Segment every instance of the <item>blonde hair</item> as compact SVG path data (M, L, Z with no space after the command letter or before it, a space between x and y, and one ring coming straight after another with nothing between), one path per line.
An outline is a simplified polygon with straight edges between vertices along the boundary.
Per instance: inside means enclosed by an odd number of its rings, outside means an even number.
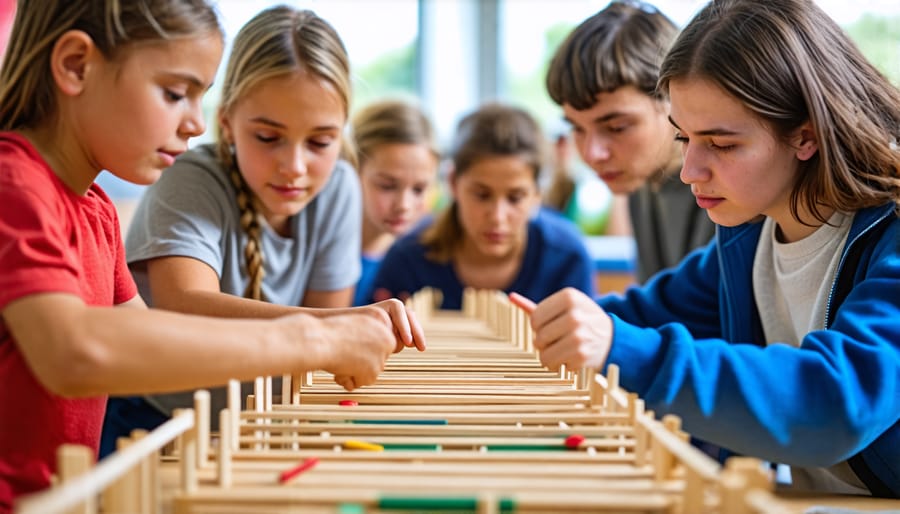
M578 110L585 110L596 104L598 94L612 91L625 86L633 86L650 97L661 98L656 87L660 62L678 32L674 23L651 5L635 1L613 1L605 8L585 20L571 32L557 50L550 63L546 77L546 85L549 96L559 105L568 104Z
M262 11L244 25L235 38L227 64L219 109L221 113L227 112L257 85L266 80L303 71L327 81L337 93L343 105L345 117L349 111L351 92L349 61L343 42L331 25L311 11L294 9L286 6L277 6ZM248 237L244 252L249 280L244 297L264 300L261 288L264 275L264 258L261 246L261 229L254 197L241 174L230 142L226 140L221 126L217 126L217 153L220 160L227 168L232 182L235 187L241 225ZM345 145L344 154L350 154Z
M222 34L217 13L207 0L31 0L19 2L0 76L0 130L13 130L39 127L58 113L53 80L48 80L51 53L57 40L67 31L78 30L85 32L104 56L111 60L119 59L135 44L161 42L211 33Z
M546 152L545 143L539 124L528 112L522 109L498 103L489 103L463 118L458 124L456 137L450 152L456 178L464 175L469 168L485 158L499 156L517 156L523 159L532 170L535 184L544 165ZM428 249L426 256L433 261L444 263L449 262L454 252L463 239L464 233L459 220L457 203L455 199L447 208L438 215L434 223L423 232L420 240Z
M436 158L440 157L432 124L424 113L418 106L403 100L383 100L370 104L355 115L351 123L352 140L357 153L356 159L360 168L377 149L385 145L397 143L421 145L429 149Z
M808 121L812 125L818 145L816 154L802 165L791 195L791 213L799 222L800 203L808 207L816 220L824 223L828 220L820 209L821 205L847 212L894 202L900 211L900 149L896 146L900 135L900 91L866 60L843 30L811 0L771 0L767 2L744 0L713 0L689 24L675 42L661 67L659 87L665 91L672 80L691 78L706 80L716 84L743 104L771 127L781 140Z

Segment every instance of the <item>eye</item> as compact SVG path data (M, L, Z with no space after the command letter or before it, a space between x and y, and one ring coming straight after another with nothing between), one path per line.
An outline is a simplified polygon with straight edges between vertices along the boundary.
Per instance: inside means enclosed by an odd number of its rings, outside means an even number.
M165 98L169 101L174 103L180 101L185 98L185 95L167 88L164 91Z
M510 194L507 198L510 203L515 205L520 203L525 199L526 195L523 193L515 193L514 194Z
M679 143L683 144L687 144L689 141L689 139L679 133L676 133L674 140Z
M310 139L308 144L312 147L318 149L325 149L331 146L335 140L335 139L331 137L323 138Z
M279 137L276 135L272 135L257 133L255 136L257 140L261 142L266 144L270 144L275 142L279 140Z
M627 130L630 126L630 125L625 124L627 125L620 125L610 126L606 129L611 133L621 133Z
M714 142L710 142L710 147L714 150L722 152L727 151L734 149L737 146L733 144L719 145L715 144Z

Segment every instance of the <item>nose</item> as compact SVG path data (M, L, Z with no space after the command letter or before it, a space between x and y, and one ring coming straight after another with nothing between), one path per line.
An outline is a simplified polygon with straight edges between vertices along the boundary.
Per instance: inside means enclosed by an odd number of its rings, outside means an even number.
M406 212L414 209L417 201L417 194L410 188L403 188L395 199L394 207L397 212Z
M190 102L190 107L187 111L178 129L179 135L186 139L191 137L195 137L204 133L206 129L206 124L202 109L202 104L198 101Z
M300 176L306 174L307 170L307 158L305 148L301 145L289 145L286 149L280 164L280 170L283 174L291 176Z
M702 182L708 180L710 175L709 169L703 158L702 149L697 147L690 146L689 143L684 145L682 150L683 160L680 176L681 181L686 184L692 184Z
M609 139L596 131L591 130L584 134L581 146L581 153L586 163L599 162L604 161L609 159L611 154L610 149L610 144Z
M489 216L492 221L501 222L506 218L510 206L508 202L504 199L501 198L494 201L491 205L489 213Z

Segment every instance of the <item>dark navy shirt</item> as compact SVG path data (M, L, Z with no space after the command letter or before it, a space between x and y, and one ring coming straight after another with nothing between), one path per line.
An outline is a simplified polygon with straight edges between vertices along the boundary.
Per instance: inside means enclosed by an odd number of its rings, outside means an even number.
M528 223L527 245L518 274L504 291L519 293L537 302L565 287L574 287L594 297L593 262L586 249L580 232L575 224L560 215L542 208ZM421 233L430 223L422 226L395 242L383 260L374 281L373 291L384 289L390 292L392 296L406 296L426 287L438 289L443 293L442 309L460 310L464 286L455 272L453 262L439 263L426 258L427 249L420 241Z

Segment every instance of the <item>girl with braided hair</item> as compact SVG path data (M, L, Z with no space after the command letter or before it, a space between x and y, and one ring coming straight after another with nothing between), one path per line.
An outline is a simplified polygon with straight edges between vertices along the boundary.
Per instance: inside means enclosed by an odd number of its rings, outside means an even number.
M349 61L342 42L332 27L311 11L279 6L259 12L236 35L227 65L218 116L217 142L188 151L142 196L125 241L129 265L142 296L153 306L182 312L234 318L273 318L300 311L322 318L343 314L389 316L397 334L411 334L410 343L424 349L422 330L398 300L389 300L370 306L350 308L354 287L360 275L361 200L358 179L352 166L340 158L350 101ZM101 453L113 450L115 437L136 428L151 428L162 422L173 409L191 404L189 392L149 397L110 400ZM225 405L224 389L211 390L213 410ZM338 383L350 388L356 386L349 378L337 377Z
M200 102L216 74L223 48L222 33L214 7L206 0L45 0L19 2L0 78L0 266L4 270L0 277L0 514L11 512L20 497L47 487L56 471L56 449L67 443L98 449L107 395L175 391L225 383L229 379L249 380L257 376L325 369L347 388L374 382L391 352L412 343L418 328L413 319L391 317L382 309L370 309L361 315L318 317L300 312L273 319L219 319L147 308L128 269L115 206L95 180L102 169L135 184L151 184L187 148L188 140L206 130ZM402 329L398 320L413 324ZM393 299L398 313L403 305Z

